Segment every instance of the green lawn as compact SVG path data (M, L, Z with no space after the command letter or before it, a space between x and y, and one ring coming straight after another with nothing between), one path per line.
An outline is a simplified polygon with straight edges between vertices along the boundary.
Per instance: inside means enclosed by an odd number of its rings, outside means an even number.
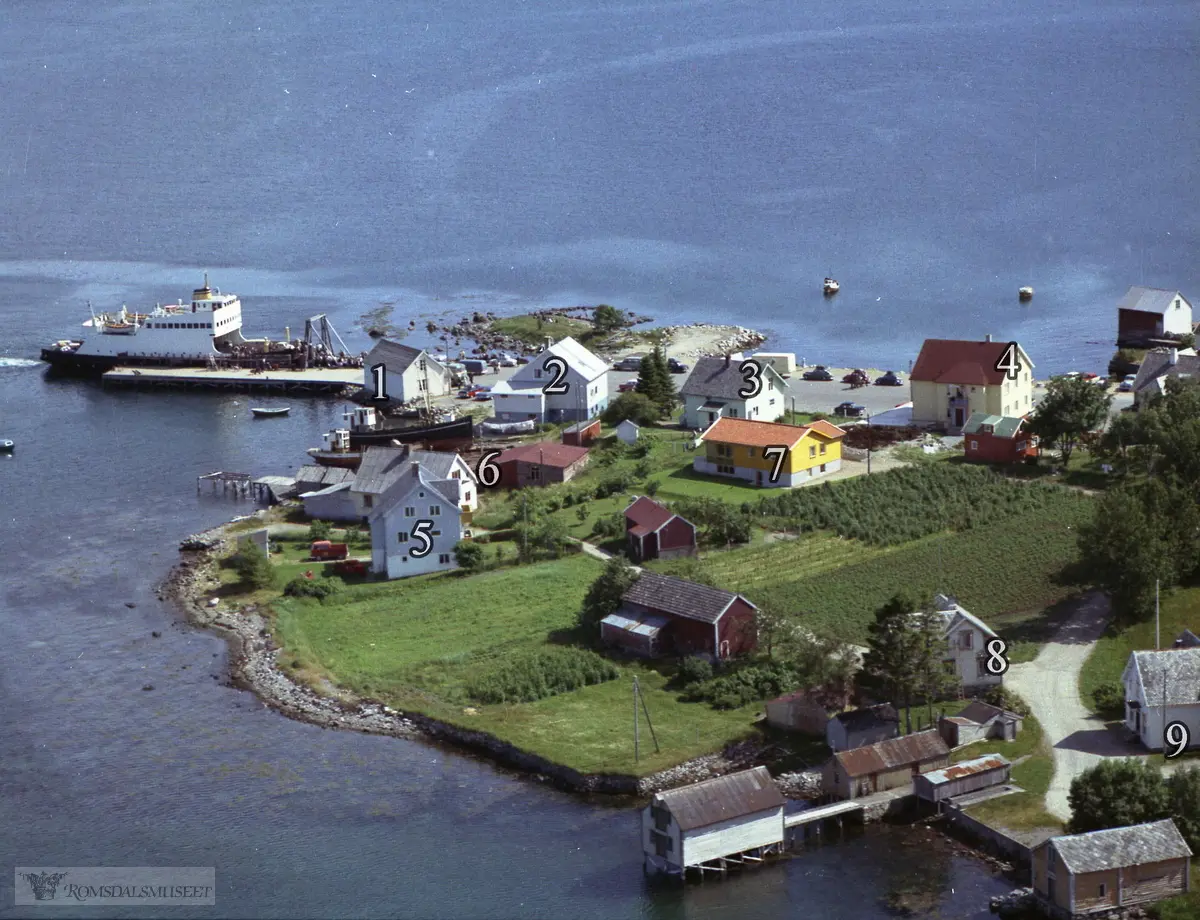
M1153 650L1155 646L1155 623L1151 620L1130 626L1115 634L1101 637L1081 670L1079 682L1080 696L1086 707L1092 707L1092 691L1103 684L1119 682L1130 653L1135 650ZM1174 639L1185 629L1197 630L1200 626L1200 587L1186 587L1163 593L1160 605L1160 638L1162 648L1171 648Z
M966 809L967 813L988 824L1014 830L1028 830L1043 828L1061 829L1063 823L1046 811L1044 805L1045 796L1053 776L1053 763L1051 751L1043 736L1041 726L1033 716L1026 716L1023 721L1022 731L1013 742L986 740L969 745L952 755L955 762L998 751L1010 761L1029 754L1029 759L1014 767L1011 774L1011 781L1025 791L992 799Z
M531 315L525 314L519 316L500 318L492 321L489 326L490 331L514 337L531 346L541 345L548 336L556 341L569 336L581 341L590 336L593 330L592 322L564 316L556 316L552 320L544 319Z

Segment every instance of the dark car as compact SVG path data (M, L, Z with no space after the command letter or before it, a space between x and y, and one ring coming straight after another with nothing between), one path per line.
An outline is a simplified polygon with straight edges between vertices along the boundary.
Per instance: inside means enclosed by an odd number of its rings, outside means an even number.
M618 392L623 393L637 390L636 389L637 385L637 380L631 380L623 383L618 386Z
M847 417L860 417L865 413L866 407L860 404L856 404L848 401L840 404L834 408L834 414Z
M875 384L882 386L903 386L903 379L893 371L888 371L875 380Z
M869 383L869 379L864 371L860 369L855 369L843 377L842 382L855 386L864 386Z
M479 387L474 394L474 401L489 401L492 397L490 387Z
M804 372L802 376L804 380L814 381L829 382L833 380L833 376L829 372L824 366L819 366L812 370Z
M690 369L688 365L672 358L667 361L669 371L674 374L679 374L686 373Z

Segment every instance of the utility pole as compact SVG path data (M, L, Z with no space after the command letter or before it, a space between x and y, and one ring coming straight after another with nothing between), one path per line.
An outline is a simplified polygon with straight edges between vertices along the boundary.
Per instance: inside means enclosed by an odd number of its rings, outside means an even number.
M636 676L633 681L633 718L634 732L635 754L635 764L639 759L639 737L638 706L639 688Z
M1160 637L1160 619L1159 596L1159 580L1156 579L1156 600L1155 631L1156 641L1155 643L1156 651L1161 650Z
M873 446L873 432L871 424L871 416L869 413L867 417L868 438L867 463L867 475L871 475L871 449Z

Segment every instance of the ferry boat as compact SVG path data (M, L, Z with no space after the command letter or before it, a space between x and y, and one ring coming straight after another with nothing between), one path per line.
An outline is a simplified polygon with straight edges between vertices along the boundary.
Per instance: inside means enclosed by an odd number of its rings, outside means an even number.
M194 289L191 302L157 306L148 313L130 312L125 306L113 313L94 313L83 325L85 332L79 340L61 340L41 350L41 359L57 369L99 374L116 366L259 366L265 362L278 366L291 366L302 359L305 351L300 344L275 342L265 339L248 339L242 336L242 310L239 296L210 288L206 273L203 288Z

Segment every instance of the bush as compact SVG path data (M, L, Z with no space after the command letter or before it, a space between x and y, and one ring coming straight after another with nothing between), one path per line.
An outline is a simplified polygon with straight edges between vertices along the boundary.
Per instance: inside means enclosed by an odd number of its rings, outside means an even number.
M622 535L625 530L625 522L623 514L615 512L610 514L601 516L594 521L591 534L602 539L611 539Z
M466 693L475 701L486 704L513 702L532 702L549 696L572 691L581 687L615 679L619 672L613 664L594 652L584 649L565 647L549 647L544 649L516 654L467 682Z
M689 656L682 659L679 664L678 677L685 686L710 680L713 676L713 668L711 663L706 659L696 656Z
M323 540L329 540L331 536L332 530L331 526L327 521L315 520L311 524L308 532L307 541L312 542Z
M310 579L300 576L288 582L284 589L284 594L289 597L325 599L339 592L344 587L344 583L339 577L332 577L319 579Z
M243 582L255 588L265 588L273 586L276 581L276 570L258 545L246 542L230 558L230 567L236 571Z
M983 696L983 700L990 704L1014 713L1024 718L1030 716L1031 712L1024 700L1003 686L997 686L986 691Z
M482 567L484 559L484 548L471 540L459 540L453 550L456 562L461 569L467 573L475 572Z
M1125 697L1124 688L1120 683L1112 682L1095 688L1092 692L1092 698L1094 709L1104 715L1123 715L1124 711Z
M652 479L646 483L644 488L648 497L653 497L658 493L660 486L660 480Z
M695 701L708 701L716 709L734 709L755 702L772 698L799 687L803 677L797 669L788 663L775 661L767 663L744 663L735 670L690 686L685 690L684 699Z

